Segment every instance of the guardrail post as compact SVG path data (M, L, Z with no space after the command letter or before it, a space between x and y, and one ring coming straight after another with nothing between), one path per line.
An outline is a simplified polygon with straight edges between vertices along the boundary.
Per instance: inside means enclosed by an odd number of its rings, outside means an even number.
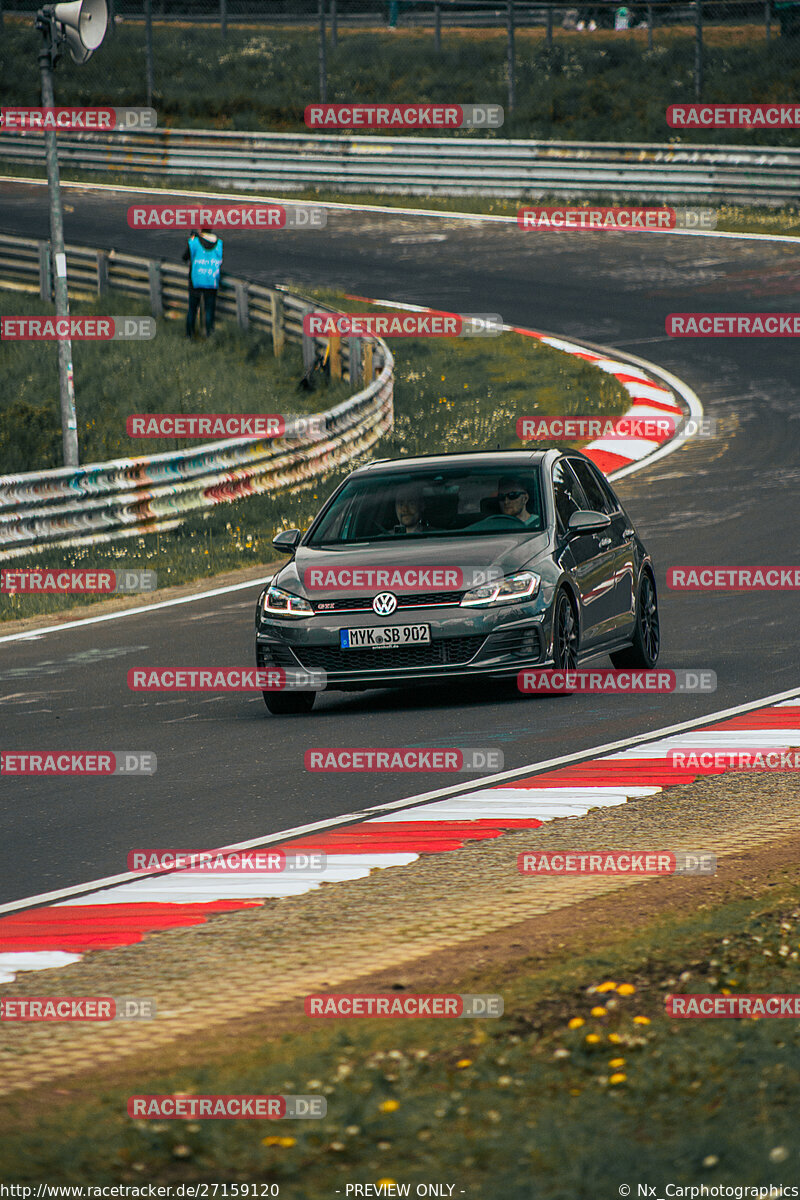
M336 49L338 44L338 23L337 0L331 0L330 13L331 24L330 35L330 43L332 49Z
M701 100L703 88L703 21L702 0L694 0L696 12L695 35L694 87L696 100Z
M342 367L341 340L340 335L331 335L329 340L330 354L330 373L331 379L341 380L343 372Z
M326 52L325 9L326 0L318 0L319 34L319 80L320 102L324 104L327 99L327 75Z
M316 349L314 339L303 331L302 336L302 352L304 375L312 370L315 361Z
M436 53L441 53L441 6L437 2L434 6L434 47Z
M507 27L508 43L507 48L508 70L508 112L513 114L515 103L515 23L514 0L507 0Z
M364 342L364 378L367 385L371 383L374 377L373 360L373 343L370 339Z
M112 35L115 31L116 16L115 7L115 0L107 0L107 12L108 16L107 35ZM2 0L0 0L0 4L1 6Z
M273 354L277 359L282 356L285 341L284 320L284 308L283 297L280 292L270 291Z
M148 108L153 106L154 75L153 58L152 2L153 0L144 0L145 12L145 54L146 76L146 104Z
M552 0L547 0L546 13L546 46L548 50L551 50L553 45L553 11Z
M362 339L358 337L353 337L349 339L349 381L351 385L360 385L362 380L362 362L361 357L362 343Z
M109 256L108 251L100 250L97 253L96 263L97 279L97 290L99 296L108 291L109 285Z
M52 302L53 296L52 263L49 242L39 241L39 284L40 298L47 303Z
M769 44L771 37L771 0L765 0L765 32L767 45ZM1 5L1 0L0 1L0 7Z
M220 26L222 39L225 39L227 35L227 5L226 0L220 0Z
M240 280L236 280L234 285L235 291L237 321L239 328L246 331L249 327L249 312L248 285L246 281Z
M653 9L652 4L647 4L647 19L648 41L648 51L652 51L653 47ZM769 4L769 0L767 0L767 4Z
M163 316L163 299L160 263L154 260L148 260L149 291L151 312L152 316L157 318Z

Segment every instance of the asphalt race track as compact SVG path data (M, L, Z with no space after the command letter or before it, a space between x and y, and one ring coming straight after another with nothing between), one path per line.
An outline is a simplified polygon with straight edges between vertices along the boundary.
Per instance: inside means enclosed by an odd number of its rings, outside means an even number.
M343 287L361 294L461 311L500 313L506 321L627 350L675 373L698 393L707 415L720 422L717 438L698 440L616 486L655 560L661 601L663 667L714 669L719 689L712 695L514 697L508 688L322 695L311 717L269 717L260 695L129 694L125 675L132 666L252 665L253 605L259 588L0 646L0 741L4 749L150 749L158 755L158 773L151 778L5 780L0 820L0 904L121 872L131 846L205 846L235 843L467 779L440 775L307 775L302 764L307 746L500 746L508 769L659 728L797 686L799 598L791 592L677 594L666 590L665 569L674 564L791 564L797 556L800 522L800 397L793 339L667 339L664 319L670 311L791 311L799 309L800 261L792 244L760 240L639 234L522 232L514 224L333 211L325 231L226 235L225 269L260 282ZM181 235L132 231L125 211L137 196L69 189L64 191L66 241L179 260L184 245ZM1 182L0 231L28 237L48 237L45 188Z

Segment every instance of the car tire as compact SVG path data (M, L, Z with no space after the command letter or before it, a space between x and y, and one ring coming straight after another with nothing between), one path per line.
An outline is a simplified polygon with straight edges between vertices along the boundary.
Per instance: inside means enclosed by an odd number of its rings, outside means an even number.
M574 606L567 592L562 588L557 594L553 611L553 662L556 669L573 670L577 667L579 651L579 631Z
M649 571L645 570L640 579L637 597L635 627L633 641L630 648L611 654L610 658L615 668L641 668L648 669L654 667L658 661L660 646L660 627L657 596L655 582Z
M300 691L278 692L262 691L265 704L270 713L274 715L292 715L309 713L313 709L317 693L313 691Z

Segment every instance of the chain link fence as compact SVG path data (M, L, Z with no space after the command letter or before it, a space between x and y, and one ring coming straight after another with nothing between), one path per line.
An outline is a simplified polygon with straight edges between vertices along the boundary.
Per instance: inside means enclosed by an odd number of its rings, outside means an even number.
M800 144L799 131L790 129L681 130L679 136L666 124L666 106L700 99L710 102L791 102L800 92L800 0L602 0L598 3L551 4L522 0L189 0L108 0L113 22L105 43L83 68L61 63L56 78L58 103L153 104L162 126L296 132L303 129L304 106L317 101L419 101L503 104L506 119L502 129L462 135L614 141L689 141L748 144ZM35 0L6 0L3 48L0 52L4 103L37 103Z

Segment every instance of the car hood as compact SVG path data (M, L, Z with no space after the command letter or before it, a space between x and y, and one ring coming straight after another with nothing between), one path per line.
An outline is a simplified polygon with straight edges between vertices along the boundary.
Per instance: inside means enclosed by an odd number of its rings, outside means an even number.
M298 548L295 558L276 573L271 582L296 594L308 595L306 572L313 568L322 568L327 571L342 568L460 568L465 577L475 578L475 573L493 571L493 577L510 574L526 566L545 552L550 542L547 531L524 536L500 533L473 538L418 538L398 539L390 544L316 548L304 546ZM351 588L346 591L374 594L377 587ZM315 589L315 594L320 596L321 590Z

